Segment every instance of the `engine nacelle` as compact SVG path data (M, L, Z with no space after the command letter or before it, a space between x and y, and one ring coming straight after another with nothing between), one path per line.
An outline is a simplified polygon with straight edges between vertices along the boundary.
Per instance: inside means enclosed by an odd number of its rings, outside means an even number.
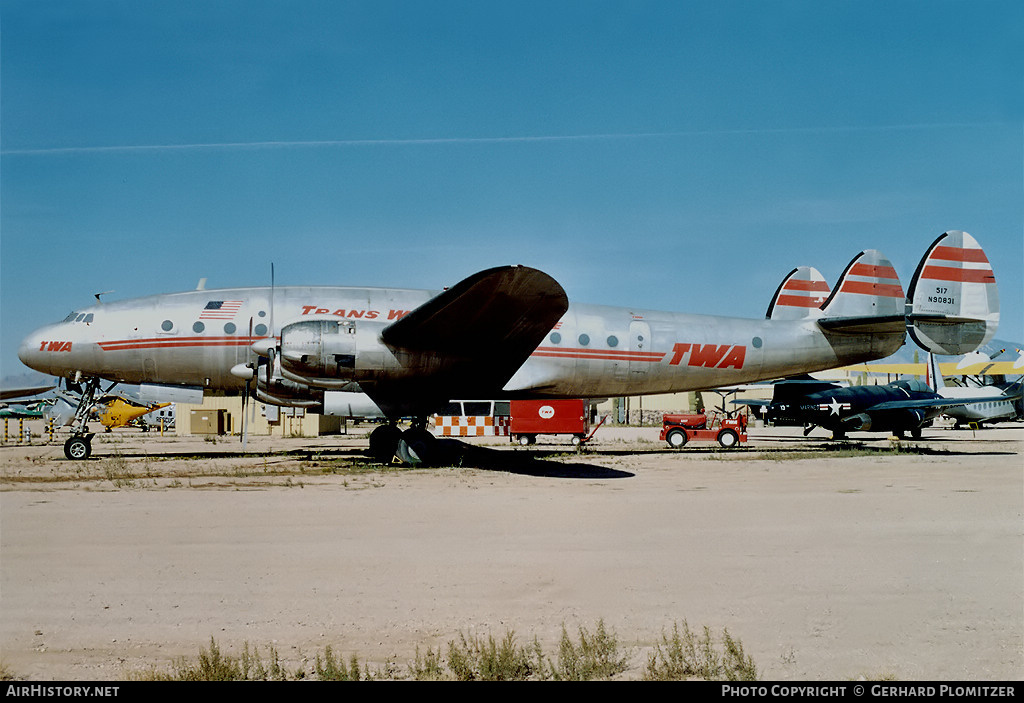
M384 414L381 410L366 394L358 392L328 391L323 392L323 401L322 414L327 415L361 419L372 419L383 418Z
M355 321L351 320L318 319L298 322L284 326L281 331L280 360L282 368L303 377L315 377L333 379L351 379L354 373L357 353Z

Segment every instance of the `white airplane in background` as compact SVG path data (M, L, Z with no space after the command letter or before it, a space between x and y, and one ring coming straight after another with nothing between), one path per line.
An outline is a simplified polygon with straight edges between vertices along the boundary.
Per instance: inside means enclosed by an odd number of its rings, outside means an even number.
M90 406L101 379L177 389L198 403L205 391L237 392L274 405L303 407L325 414L357 413L353 406L370 401L390 422L371 433L369 453L382 459L397 455L412 462L428 459L434 438L425 428L426 418L453 398L593 398L703 390L818 371L889 356L903 345L907 329L941 353L966 353L993 338L998 321L998 299L993 271L975 239L957 230L938 237L921 261L906 299L893 265L877 250L858 253L831 292L813 268L794 269L775 294L766 319L744 319L569 303L562 287L548 275L531 267L509 266L481 271L442 291L340 287L270 287L199 290L100 304L80 309L60 323L36 330L23 341L18 356L31 369L83 383L83 408ZM87 458L92 450L84 410L75 416L64 452L71 458ZM412 416L414 427L402 433L394 422Z
M953 419L957 428L964 424L971 424L979 428L985 423L990 423L1016 420L1022 416L1022 385L1024 378L1012 383L1003 382L973 386L946 386L935 354L928 353L926 383L940 396L950 399L972 399L969 403L945 409L942 414Z

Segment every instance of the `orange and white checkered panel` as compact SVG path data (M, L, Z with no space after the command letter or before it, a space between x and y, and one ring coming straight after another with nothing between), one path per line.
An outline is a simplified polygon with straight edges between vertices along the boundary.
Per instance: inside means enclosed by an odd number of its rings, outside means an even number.
M496 417L488 416L435 416L435 436L463 437L480 436L509 436L509 418L505 416Z

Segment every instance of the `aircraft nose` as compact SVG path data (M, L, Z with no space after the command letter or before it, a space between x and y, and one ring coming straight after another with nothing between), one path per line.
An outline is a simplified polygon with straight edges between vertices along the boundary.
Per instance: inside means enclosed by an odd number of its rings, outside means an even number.
M36 361L33 351L39 348L39 343L36 341L39 337L38 332L34 332L20 342L18 350L18 357L27 367L35 369L33 365Z
M34 331L23 340L19 346L18 353L19 358L28 368L45 373L49 373L48 364L44 363L47 357L43 350L46 343L46 333L51 327L45 327Z

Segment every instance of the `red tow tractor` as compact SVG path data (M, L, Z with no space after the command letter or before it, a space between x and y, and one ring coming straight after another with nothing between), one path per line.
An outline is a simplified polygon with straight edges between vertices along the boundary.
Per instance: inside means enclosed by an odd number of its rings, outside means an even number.
M677 449L684 447L689 441L716 441L724 448L730 449L747 440L747 417L742 414L735 417L729 417L722 413L714 412L709 413L689 414L663 414L663 426L660 439L667 442L670 447Z

